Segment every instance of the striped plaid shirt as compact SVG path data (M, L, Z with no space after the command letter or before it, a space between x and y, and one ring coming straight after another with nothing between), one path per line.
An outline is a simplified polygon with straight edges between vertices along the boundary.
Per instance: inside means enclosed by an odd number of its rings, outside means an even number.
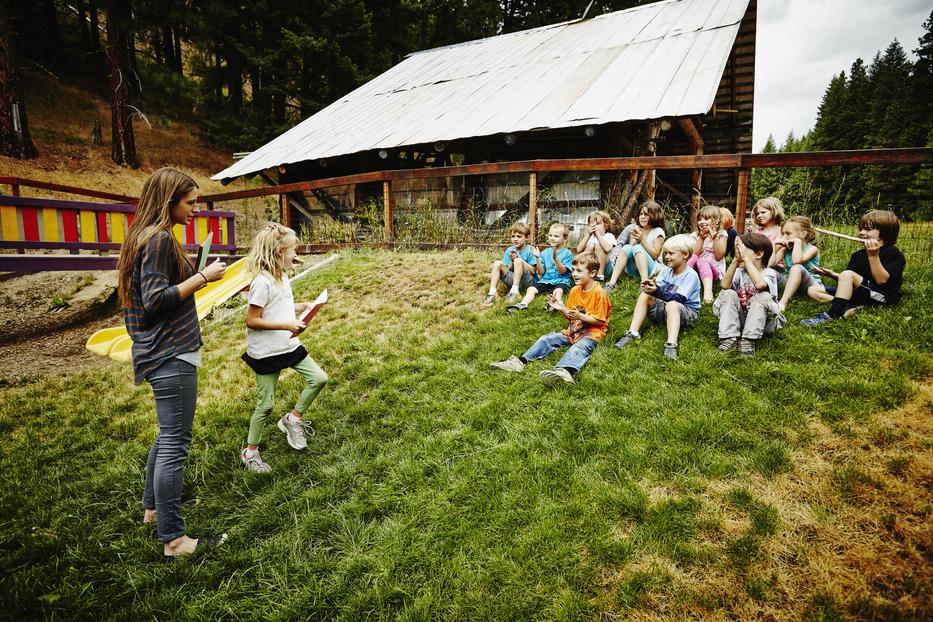
M202 343L195 302L193 295L181 301L178 287L172 283L172 276L177 271L174 246L170 231L163 231L153 236L140 251L133 271L131 283L131 306L123 308L127 331L133 342L132 353L134 368L134 382L138 385L153 371L166 361L181 354L199 349ZM195 272L186 264L186 273L179 281L186 279Z

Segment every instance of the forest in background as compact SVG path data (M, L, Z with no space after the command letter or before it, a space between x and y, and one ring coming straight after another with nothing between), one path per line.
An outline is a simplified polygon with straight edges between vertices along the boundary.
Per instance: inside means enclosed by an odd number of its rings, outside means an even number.
M251 2L168 0L0 0L0 84L18 81L4 66L5 55L16 49L12 65L49 73L111 100L114 162L136 167L133 123L148 123L147 113L195 122L205 140L231 151L251 151L399 62L411 52L578 18L585 12L589 0L343 0L296 2L261 0ZM933 146L933 12L911 60L896 40L867 65L861 58L832 79L823 98L814 129L800 138L790 134L780 145L771 137L764 152ZM933 171L921 166L757 170L752 179L752 196L778 195L795 211L807 214L817 209L838 209L842 217L895 200L900 201L898 213L909 219L933 219ZM646 4L636 0L594 1L590 16ZM0 87L0 109L9 110L3 91ZM22 125L26 128L27 101L22 101ZM100 139L100 128L88 128L88 134ZM4 133L5 119L0 118L0 138Z
M766 153L933 146L933 11L914 51L917 61L911 61L901 44L895 39L884 51L878 51L868 66L862 59L855 59L847 74L844 70L833 77L823 96L813 129L799 138L791 132L780 145L770 136L762 151ZM834 211L840 218L851 219L870 208L887 209L896 206L899 217L909 220L933 220L933 170L930 166L904 165L900 166L867 166L785 169L758 169L754 171L751 192L754 197L776 195L797 213L809 213L817 209Z

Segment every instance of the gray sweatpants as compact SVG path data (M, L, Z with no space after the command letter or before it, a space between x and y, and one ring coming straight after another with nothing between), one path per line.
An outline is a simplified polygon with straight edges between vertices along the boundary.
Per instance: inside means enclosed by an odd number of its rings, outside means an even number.
M747 311L743 311L738 294L733 289L723 289L720 293L713 305L714 314L719 318L719 338L740 337L751 340L758 340L764 335L769 335L784 327L787 320L781 311L777 301L767 292L760 292L754 295L749 302Z

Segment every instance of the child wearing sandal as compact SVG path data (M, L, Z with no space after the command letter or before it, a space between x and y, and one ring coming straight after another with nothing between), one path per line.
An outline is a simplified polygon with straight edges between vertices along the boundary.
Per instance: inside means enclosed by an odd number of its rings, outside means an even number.
M718 334L720 338L719 351L726 353L737 347L742 356L754 356L758 342L763 335L771 335L785 326L786 320L777 302L778 286L778 275L772 268L766 267L771 257L773 249L770 239L759 233L747 233L736 239L735 254L721 281L721 291L713 306L713 312L719 319Z
M615 289L618 279L623 271L631 277L639 277L640 281L648 280L654 272L665 240L665 218L661 206L653 200L648 200L639 207L637 223L627 226L620 235L615 246L609 256L609 261L613 266L612 274L605 288L609 292Z
M678 359L679 343L679 335L682 328L692 325L697 319L700 307L700 280L695 271L687 267L694 248L693 236L682 234L671 237L666 241L662 250L667 267L661 270L656 280L649 279L641 283L642 292L638 298L629 329L614 345L620 349L641 338L639 330L646 318L650 317L655 323L667 325L667 339L663 351L665 357L674 360Z
M722 229L722 212L718 206L706 205L697 212L695 226L692 238L694 242L693 253L687 264L689 268L695 268L699 274L703 289L703 302L708 304L713 302L713 282L722 276L725 270L725 257L728 240L728 233Z
M899 232L899 222L894 212L883 210L871 210L860 218L858 237L865 246L851 256L845 271L840 274L824 268L815 269L818 274L838 280L838 285L829 310L801 322L804 326L816 326L848 315L862 305L892 305L898 302L901 296L900 291L906 260L899 248L895 246Z
M547 301L569 321L568 328L559 333L552 333L541 336L521 357L511 356L507 360L491 363L490 367L520 373L529 362L544 358L557 349L568 348L554 368L541 371L540 378L546 385L573 384L575 374L581 370L598 344L607 332L611 303L605 291L595 280L600 264L594 255L587 253L572 258L572 276L576 285L571 289L566 305L560 302L553 292Z
M508 311L517 311L526 310L533 299L538 293L552 294L558 301L562 301L564 292L571 289L571 264L573 256L566 244L569 233L568 227L560 223L555 223L548 229L548 248L539 252L535 245L530 245L531 249L537 260L536 272L537 276L536 282L527 289L525 296L521 302L509 306ZM552 311L553 307L545 302L545 310Z
M307 326L296 318L296 312L303 312L311 303L307 302L295 303L286 271L293 266L298 239L294 231L277 223L269 223L256 235L248 256L249 269L255 276L250 286L246 319L247 331L247 352L241 357L256 374L258 401L250 422L246 448L241 453L241 462L250 472L269 473L272 468L260 458L259 448L265 423L274 406L275 391L281 370L291 367L305 379L305 384L293 409L278 419L277 426L286 436L289 446L299 451L307 448L306 431L314 432L302 419L303 414L327 382L328 376L309 355L297 337Z
M810 298L823 302L828 302L833 299L825 290L820 276L816 271L820 265L820 254L816 244L816 233L809 218L805 216L793 216L785 221L782 227L782 235L774 244L774 254L770 263L775 270L780 270L778 285L785 287L778 306L784 311L791 298L799 291L805 291Z

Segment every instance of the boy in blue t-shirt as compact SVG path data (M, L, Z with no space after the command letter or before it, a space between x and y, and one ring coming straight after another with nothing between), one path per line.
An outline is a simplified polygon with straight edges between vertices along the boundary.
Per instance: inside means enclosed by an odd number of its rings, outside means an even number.
M640 339L639 329L648 315L656 324L667 324L667 341L664 345L664 356L670 359L678 359L678 340L681 327L690 326L696 321L700 307L701 283L696 271L688 268L687 263L692 255L695 244L693 238L688 235L676 235L667 240L662 248L662 252L666 266L655 279L644 280L641 284L642 292L638 298L629 329L614 346L621 349L634 340Z
M500 280L510 289L506 299L506 303L514 303L519 297L521 288L527 289L535 283L535 272L538 261L532 246L527 244L531 231L529 225L525 223L517 222L510 228L510 234L512 245L504 253L502 259L493 262L490 273L490 284L488 292L482 302L482 306L490 306L495 302L497 285Z
M566 246L569 230L566 225L558 223L550 227L548 233L548 248L539 252L535 245L530 245L531 251L538 260L536 271L537 278L535 283L529 287L522 301L508 307L509 312L526 310L531 302L538 293L553 294L557 302L562 302L563 293L572 287L571 276L571 265L573 258L572 252ZM544 308L548 311L553 311L554 307L546 303Z

